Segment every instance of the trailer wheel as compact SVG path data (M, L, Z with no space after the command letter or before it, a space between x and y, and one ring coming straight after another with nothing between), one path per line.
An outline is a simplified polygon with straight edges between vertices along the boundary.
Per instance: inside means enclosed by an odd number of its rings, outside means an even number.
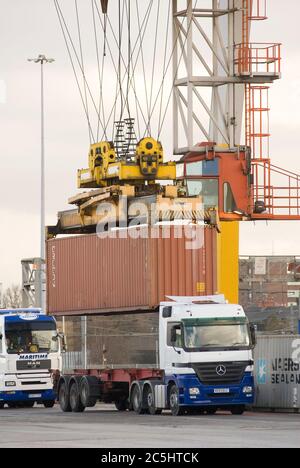
M173 416L180 416L184 414L185 412L185 408L180 406L179 403L179 390L177 386L175 385L173 385L170 390L169 397L169 405Z
M49 409L54 407L55 403L55 401L53 400L47 400L49 401L44 401L43 404L45 408L49 408Z
M65 379L60 383L59 388L59 403L60 407L63 412L71 412L71 409L69 397L69 391L68 389L69 379L65 380Z
M139 386L136 383L133 388L131 394L131 404L134 411L138 414L145 414L145 410L143 407L143 403L142 392Z
M241 406L232 407L231 410L232 415L243 415L245 411L245 406L241 405Z
M78 379L71 381L70 389L70 393L69 397L70 401L70 405L72 412L76 413L80 413L84 411L85 407L83 405L81 401L79 388Z
M90 408L95 406L100 395L99 386L99 382L97 378L92 376L84 376L81 380L79 385L81 404L86 408Z
M145 392L145 400L147 405L147 409L148 409L150 415L159 415L162 413L162 409L157 409L155 405L155 398L153 386L147 385Z
M127 411L129 408L128 400L126 399L122 399L115 402L115 406L118 411L123 412Z

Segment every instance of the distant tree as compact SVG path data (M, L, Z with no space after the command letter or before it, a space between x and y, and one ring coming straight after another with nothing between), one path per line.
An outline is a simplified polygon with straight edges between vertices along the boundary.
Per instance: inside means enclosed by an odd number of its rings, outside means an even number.
M1 306L4 308L10 308L14 309L21 308L22 304L22 291L19 285L12 285L12 286L6 289L0 299Z

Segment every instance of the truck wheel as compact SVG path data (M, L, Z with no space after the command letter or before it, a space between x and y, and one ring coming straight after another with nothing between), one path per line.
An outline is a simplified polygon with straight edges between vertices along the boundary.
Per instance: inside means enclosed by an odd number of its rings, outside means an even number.
M90 408L95 406L100 395L99 386L99 382L97 378L92 376L84 376L81 380L79 385L80 397L82 405L86 408Z
M7 404L9 408L13 409L17 408L17 403L13 402L8 402Z
M162 413L162 409L157 409L155 405L155 396L153 390L153 388L149 385L148 384L146 390L145 395L145 399L150 416L151 415L159 415Z
M71 384L70 391L70 395L69 397L70 401L70 405L72 412L77 413L83 412L85 408L84 407L81 401L80 396L79 387L77 382L73 381Z
M175 385L173 385L170 390L169 399L169 405L173 416L180 416L184 414L185 412L185 408L180 406L179 403L179 391L177 386Z
M59 388L59 403L60 407L63 412L71 412L71 408L69 399L68 382L64 380L60 385Z
M4 402L0 402L0 409L3 409L4 407Z
M131 395L131 404L133 409L137 414L142 415L140 414L145 414L145 410L143 407L143 402L142 393L140 387L137 385L136 384L133 388Z
M55 404L55 401L54 400L50 400L48 401L44 401L43 403L45 408L53 408Z
M245 406L235 406L237 407L232 407L231 410L232 415L243 415L245 411Z
M123 412L127 411L129 408L128 400L127 399L123 399L115 402L115 406L118 411Z
M215 415L217 411L217 408L207 408L206 411L207 415Z
M24 402L23 404L24 408L33 408L35 403L34 401L27 401L29 402Z

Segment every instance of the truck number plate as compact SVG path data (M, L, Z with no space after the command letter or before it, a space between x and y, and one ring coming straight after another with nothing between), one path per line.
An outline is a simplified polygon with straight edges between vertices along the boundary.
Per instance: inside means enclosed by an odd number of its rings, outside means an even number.
M230 389L214 389L214 393L217 394L228 394L230 393Z
M32 399L35 398L41 398L42 396L42 394L29 394L28 397Z

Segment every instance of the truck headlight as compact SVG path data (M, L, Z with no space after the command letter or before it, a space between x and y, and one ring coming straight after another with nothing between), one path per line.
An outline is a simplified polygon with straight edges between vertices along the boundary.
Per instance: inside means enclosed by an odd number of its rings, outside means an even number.
M243 389L243 393L245 394L249 394L253 393L253 388L250 386L245 386Z
M199 388L190 388L189 390L189 394L194 396L195 395L200 395L200 391Z
M14 387L16 386L16 382L12 381L6 381L5 384L6 387Z

